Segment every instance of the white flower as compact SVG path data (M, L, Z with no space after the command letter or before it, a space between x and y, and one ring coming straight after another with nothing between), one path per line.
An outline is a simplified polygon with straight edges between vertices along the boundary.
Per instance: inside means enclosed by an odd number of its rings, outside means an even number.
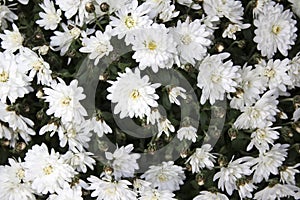
M184 139L188 140L192 140L192 142L196 142L197 136L197 129L194 127L190 125L188 126L184 126L180 128L177 132L177 137L181 142Z
M149 11L148 16L152 19L153 19L158 16L158 19L163 20L161 21L166 22L179 15L179 12L175 12L175 6L173 5L171 5L171 0L147 0L145 1L147 2L143 3L145 7L149 8Z
M300 107L296 109L293 114L292 120L297 121L298 121L298 120L300 117Z
M288 0L291 4L292 2L292 9L295 14L299 17L300 17L300 2L296 0Z
M23 166L23 163L18 162L10 158L9 159L8 161L10 165L2 166L0 166L0 177L1 175L0 184L0 198L4 200L35 200L34 192L31 188L31 186L29 182L25 181L25 170Z
M5 138L3 139L11 140L14 134L12 129L7 127L0 122L0 139ZM13 144L12 146L14 146ZM11 145L11 142L10 143Z
M23 47L22 42L23 44L24 39L20 32L19 31L18 27L14 24L12 26L14 31L4 30L4 34L0 34L0 38L2 39L1 44L1 48L5 49L5 51L12 53Z
M147 124L151 124L154 125L155 123L159 123L159 121L162 117L160 113L158 108L152 108L150 113L151 114L147 116Z
M74 177L75 173L74 169L69 165L64 163L64 161L61 157L59 153L55 152L54 149L51 149L51 153L49 154L47 146L43 143L42 145L35 145L26 153L24 166L25 170L25 178L32 183L31 186L38 194L47 194L48 192L52 193L57 192L63 187L66 182L71 182L71 179Z
M232 108L241 109L245 106L249 106L256 102L260 98L260 94L264 91L266 90L266 78L260 74L260 73L257 69L253 69L252 66L243 65L245 66L243 68L239 70L241 77L237 80L238 84L237 90L233 96L232 97L228 95L231 100L230 103L230 107Z
M298 87L300 87L300 52L298 52L294 58L290 61L289 65L290 67L288 71L288 74L292 82L292 84L291 88Z
M170 161L166 162L162 162L162 164L155 166L153 165L149 167L150 169L145 172L141 177L141 178L145 178L145 180L150 182L152 183L152 187L154 188L158 187L159 190L166 190L173 191L178 190L180 189L179 185L181 185L184 183L183 181L185 178L184 172L182 167L176 165L175 166L173 161Z
M73 167L76 171L86 173L87 171L87 167L88 167L92 170L95 168L92 166L96 164L96 162L92 157L94 154L90 152L79 151L77 150L73 152L71 151L67 151L67 153L61 156L65 161L65 163L66 163Z
M283 6L279 4L273 5L267 5L263 7L263 13L259 14L257 19L254 20L254 25L258 28L254 32L256 36L252 39L258 44L257 47L258 50L261 50L261 54L270 58L279 50L282 55L287 56L288 54L288 50L291 49L291 45L295 45L295 40L297 36L296 33L297 29L296 26L297 20L292 19L293 13L288 9L283 12Z
M253 185L252 181L247 180L243 180L243 178L239 180L238 179L237 186L239 195L241 199L247 198L251 198L253 197L252 193L257 187Z
M193 198L193 200L229 200L227 196L221 193L217 192L202 191L199 193L201 194Z
M169 131L172 132L176 131L175 130L174 126L171 123L166 117L161 117L158 122L157 127L158 125L158 131L157 138L159 138L164 132L168 138L169 136Z
M70 85L66 85L66 83L61 79L59 79L59 83L52 83L50 88L44 88L44 92L46 96L44 97L45 101L49 103L49 108L46 112L48 116L54 114L55 117L61 118L63 123L71 122L75 123L79 123L83 121L83 117L87 115L85 108L81 105L79 101L85 99L86 96L83 93L83 88L78 86L78 80L72 80Z
M29 0L18 0L21 4L26 5L28 4ZM9 0L10 2L14 0Z
M257 17L258 15L263 14L264 10L264 7L267 6L272 6L276 3L271 0L256 0L255 3L255 7L253 9L253 13L254 17Z
M143 192L151 189L151 183L147 181L137 178L136 177L133 181L133 190L139 194L143 193Z
M182 64L191 63L189 64L195 65L196 61L202 60L207 54L207 48L211 45L212 41L210 39L213 33L209 31L205 24L202 24L201 20L197 19L189 23L190 18L187 18L185 22L178 21L176 27L170 29L170 33L173 35L174 39L178 45L177 47L180 60Z
M111 13L110 14L114 12L119 10L124 7L132 6L133 2L133 0L117 0L119 1L111 0L96 0L96 1L100 8L101 7L104 5L109 5L108 6L108 10L106 11L103 10L101 11L102 15L107 13ZM107 6L104 6L105 7Z
M0 5L0 25L2 30L5 30L8 26L8 25L7 21L12 22L13 22L13 21L18 19L18 16L12 12L10 8L12 6L8 5L9 6L4 5Z
M203 104L209 99L210 104L214 104L216 100L224 100L225 93L235 92L236 91L235 87L237 86L237 82L234 80L241 76L237 73L240 66L234 66L231 60L227 61L223 64L223 60L227 59L230 55L229 53L222 53L216 55L208 56L200 63L198 76L196 81L198 81L197 86L202 89L202 94L200 99L200 103Z
M300 163L297 164L293 166L283 166L283 167L280 171L280 180L283 184L287 184L294 185L296 184L295 175L300 172L297 168L300 166Z
M267 150L269 150L269 144L274 145L274 141L279 138L279 136L280 134L275 130L280 128L282 127L272 127L274 128L268 127L264 127L266 128L259 128L252 133L251 136L251 141L250 143L247 147L247 151L250 151L253 147L254 145L260 152L264 152Z
M158 18L163 22L167 22L171 20L179 15L179 11L176 11L175 9L175 5L172 5L167 3L162 5L164 5L164 6L159 14Z
M104 135L102 134L112 133L112 130L103 119L96 116L92 118L90 124L91 122L91 128L96 134L97 132L98 137L102 137Z
M151 67L154 72L157 73L159 68L171 68L173 65L175 59L176 61L177 55L176 44L172 36L168 33L168 29L162 24L158 25L159 24L154 24L150 27L136 30L134 33L134 38L135 38L132 42L132 48L134 51L132 58L139 62L139 69L143 70L148 67Z
M242 30L242 29L246 29L250 27L250 24L229 24L225 30L224 31L222 35L223 38L230 38L234 40L236 40L236 36L235 33L236 33Z
M141 193L141 197L139 197L139 200L177 200L174 198L172 198L176 195L174 194L170 191L166 190L161 191L156 189L148 189L150 190L146 190Z
M123 7L115 13L117 17L111 16L110 15L111 22L110 20L110 24L113 28L112 33L113 35L117 35L119 40L125 36L125 40L126 44L127 45L132 42L134 38L133 34L135 30L150 26L152 24L152 20L145 14L148 12L149 8L146 7L145 4L138 6L138 2L137 0L133 0L131 6L125 6Z
M242 157L234 161L233 160L234 156L226 167L222 167L220 171L221 172L216 173L213 178L213 181L219 179L218 184L218 188L224 191L224 187L225 188L228 194L232 196L233 191L237 189L236 182L239 179L246 175L250 175L253 171L249 168L253 165L250 161L254 158L250 157Z
M42 19L37 20L36 23L39 24L40 27L44 27L45 30L55 30L60 22L61 20L61 10L59 9L57 10L55 9L53 1L48 0L44 0L43 4L39 4L40 6L44 11L45 12L39 12L39 15Z
M157 107L158 103L155 101L160 97L155 93L155 89L161 85L159 84L151 84L147 75L141 77L140 71L137 67L133 72L130 68L126 68L124 73L118 73L119 76L116 81L108 81L112 86L106 89L110 94L106 97L113 102L111 103L116 103L116 106L114 108L114 114L120 113L120 119L128 116L131 118L136 117L142 118L149 115L152 107Z
M58 189L57 194L51 194L47 200L65 200L69 199L76 200L83 200L82 196L82 192L80 187L75 187L71 188L69 184L64 184L63 189Z
M137 200L136 195L137 197L137 194L131 190L128 186L132 185L129 181L125 180L114 181L114 182L107 180L102 180L94 176L90 176L90 177L86 179L90 182L91 182L89 187L87 188L90 190L94 190L91 195L91 197L97 197L97 200Z
M234 126L239 129L248 129L263 128L269 126L273 125L272 124L276 119L275 120L276 113L280 112L277 108L277 104L279 103L277 99L278 95L277 93L271 90L269 90L252 106L246 106L243 108L241 108L242 114L238 117L234 123Z
M177 0L176 2L182 5L186 5L184 6L191 7L193 9L197 10L201 9L201 7L198 3L194 3L194 1L192 0Z
M77 39L80 35L81 34L81 30L78 27L74 26L70 29L68 28L66 24L62 23L61 25L64 31L65 32L55 31L54 32L55 35L50 37L50 46L56 51L60 51L60 54L61 56L65 55L69 48L72 42Z
M106 158L112 162L113 174L116 179L118 179L122 177L133 177L134 175L135 170L139 169L139 166L136 160L140 158L140 155L136 153L131 153L131 152L134 148L132 144L129 144L129 145L118 148L113 152L115 153L105 152L105 154Z
M104 56L108 56L109 54L113 49L113 47L110 42L111 37L110 32L107 27L106 32L102 33L101 31L96 31L95 36L91 36L90 38L86 37L85 37L82 39L83 47L80 48L79 51L85 53L89 53L89 58L91 59L95 59L94 64L95 65L97 65L100 59Z
M253 180L254 183L260 183L263 179L268 180L271 173L276 176L279 172L278 169L283 163L288 154L287 152L289 145L287 144L275 144L272 148L272 149L266 152L260 152L259 157L254 159L252 162L257 163L253 168L254 171Z
M192 168L192 173L199 173L201 169L205 168L212 169L214 166L215 159L216 157L212 154L209 152L213 149L212 148L210 144L205 144L200 148L196 148L195 152L190 156L186 162L190 164Z
M4 53L0 52L0 98L1 102L5 103L8 98L11 104L15 102L17 98L22 97L32 91L32 89L30 85L31 78L27 76L28 68L23 65L18 65L16 62L16 58L13 54L6 52Z
M284 197L295 197L296 193L294 192L299 191L300 188L297 187L293 185L288 185L276 184L273 186L268 186L262 190L256 193L255 194L254 199L257 200L278 200Z
M186 99L186 93L185 95L186 90L184 88L177 86L167 85L169 86L166 86L168 92L168 96L171 103L174 103L180 106L180 101L176 98L179 96L184 99Z

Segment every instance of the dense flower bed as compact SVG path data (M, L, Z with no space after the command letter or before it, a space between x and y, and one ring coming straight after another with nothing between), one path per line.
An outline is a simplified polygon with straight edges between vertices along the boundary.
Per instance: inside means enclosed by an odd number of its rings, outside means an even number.
M86 199L109 200L214 200L255 199L259 200L300 199L299 169L300 165L300 39L299 34L300 0L107 0L3 0L0 5L1 44L0 67L0 200L81 200Z

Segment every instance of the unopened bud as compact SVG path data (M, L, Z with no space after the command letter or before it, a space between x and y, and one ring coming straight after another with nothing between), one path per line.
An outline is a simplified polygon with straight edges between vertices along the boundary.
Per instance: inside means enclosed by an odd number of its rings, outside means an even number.
M88 13L93 13L95 11L95 7L93 3L91 2L89 2L85 4L85 8Z
M109 4L108 4L105 2L100 5L100 10L103 12L108 12L110 7Z

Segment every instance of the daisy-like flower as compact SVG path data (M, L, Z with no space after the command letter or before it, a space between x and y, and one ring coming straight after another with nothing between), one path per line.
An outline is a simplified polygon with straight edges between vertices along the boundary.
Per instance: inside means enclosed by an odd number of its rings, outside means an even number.
M229 200L227 196L224 194L217 192L202 191L199 193L201 194L193 198L193 200L217 200L215 199L222 200Z
M162 190L162 191L155 189L150 189L143 191L140 195L139 200L153 200L155 199L160 200L158 199L165 200L177 200L174 198L172 198L176 195L174 194L170 191L166 190Z
M90 176L90 177L86 179L90 182L90 187L89 185L88 190L94 190L91 195L93 197L97 197L97 200L137 200L137 194L128 187L132 185L129 181L125 180L114 181L108 180L103 180L98 178L94 176Z
M252 106L246 106L243 108L241 108L242 114L238 117L234 123L234 126L239 129L249 129L262 128L266 127L271 126L274 121L276 120L275 117L279 110L277 107L278 102L279 103L277 99L278 95L276 91L269 90Z
M201 9L201 7L198 3L194 3L194 1L192 0L177 0L176 2L180 4L185 6L190 7L195 10L197 10Z
M160 97L155 93L155 89L161 85L159 84L151 84L147 75L141 77L140 71L137 67L133 72L130 68L126 68L124 73L118 73L119 76L116 81L108 81L112 86L106 89L110 94L106 97L113 102L111 103L116 103L114 110L114 114L120 113L120 119L128 116L131 118L136 117L142 118L149 115L151 111L151 107L157 107L158 103L155 101Z
M202 23L201 20L197 19L191 22L188 17L185 22L178 21L176 27L170 29L170 33L173 35L174 39L178 44L177 48L180 60L182 64L191 63L189 64L195 65L196 61L202 60L206 56L207 52L207 48L211 45L212 41L210 39L212 36L212 32L208 31L208 29L205 24Z
M300 2L296 0L288 0L291 4L292 2L292 9L295 14L299 17L300 17Z
M83 121L83 117L88 115L85 108L81 105L79 101L85 99L85 95L83 93L83 88L78 86L78 80L72 80L69 86L63 80L59 78L59 83L52 83L50 88L44 88L44 92L46 96L44 97L45 101L49 103L49 108L46 112L48 116L54 114L55 117L61 118L63 123L71 122L76 123L80 123Z
M105 134L112 133L112 129L110 128L104 120L105 119L100 118L97 116L95 117L93 117L90 122L91 129L96 133L97 133L98 137L102 137L104 133Z
M198 82L197 85L202 90L202 94L200 99L200 103L203 104L209 99L210 104L214 104L216 100L224 100L225 93L235 92L237 84L236 80L240 76L238 72L240 66L233 66L232 60L229 60L224 63L223 60L227 59L231 55L228 53L222 53L216 55L208 56L200 63L199 67L199 71L197 79Z
M0 26L2 30L3 30L7 29L8 25L7 21L9 22L13 22L13 21L18 19L18 16L12 12L10 8L12 7L9 4L8 6L4 5L0 5Z
M6 52L2 53L1 51L0 54L0 98L1 102L6 103L7 99L9 99L10 103L14 103L15 102L17 98L24 97L25 94L27 94L33 90L30 86L30 84L31 78L27 76L28 68L23 65L18 65L16 62L16 58L13 54Z
M148 9L145 5L145 4L138 6L138 2L137 0L133 0L131 6L125 6L123 7L115 13L117 17L111 16L110 15L111 22L110 20L110 24L113 28L112 33L113 35L117 35L119 40L125 36L125 41L126 45L129 45L133 40L133 34L135 30L150 26L152 23L152 21L147 14L149 10Z
M239 70L240 76L237 81L238 82L238 86L235 93L232 95L228 95L228 98L231 99L230 103L230 107L233 108L237 109L241 109L245 106L249 106L256 102L260 97L260 94L264 92L266 89L265 84L266 86L266 78L260 74L260 73L257 69L253 69L252 66L248 66L244 65L242 69Z
M294 185L296 184L295 175L300 172L297 168L300 166L300 163L297 164L293 166L283 166L281 170L280 168L280 180L283 184L287 184Z
M148 16L152 19L154 19L156 17L164 22L166 22L179 15L179 14L180 13L175 11L175 6L173 5L171 5L171 0L146 0L145 3L143 3L145 7L149 8L149 11Z
M257 19L254 20L254 25L258 28L254 32L256 36L252 39L258 44L256 49L260 50L262 55L271 58L278 50L282 55L286 56L288 55L288 51L295 42L297 36L296 33L297 30L296 25L296 20L292 19L293 13L289 10L283 11L283 6L279 4L274 5L267 5L263 7L263 13L259 14Z
M161 117L158 122L157 124L158 128L158 132L157 137L158 139L164 132L168 138L170 133L170 132L174 132L175 130L174 126L171 123L166 117Z
M5 49L5 51L12 53L23 47L23 43L24 39L20 32L19 31L18 27L14 24L12 24L13 31L5 30L4 29L4 34L0 34L0 38L2 39L1 44L1 48Z
M168 96L171 103L174 103L180 106L180 102L177 98L179 95L182 99L186 99L186 93L185 95L186 90L184 88L177 86L167 85L169 86L166 86L168 92Z
M139 169L139 166L136 160L140 158L140 155L136 153L131 153L131 152L134 148L132 144L129 144L129 145L118 148L113 152L115 153L105 152L105 157L113 163L111 165L113 169L113 174L116 179L118 179L122 177L133 177L134 175L135 170Z
M68 50L72 42L77 39L80 35L81 34L81 30L78 27L74 26L69 29L67 25L63 23L61 25L64 31L65 32L55 31L54 32L55 35L50 37L50 46L53 47L53 50L58 51L60 51L60 55L63 56Z
M271 0L256 0L254 5L253 12L254 17L256 17L260 14L263 13L264 7L267 6L272 6L276 3Z
M263 179L268 180L271 173L276 176L279 172L278 169L283 163L288 154L287 152L289 145L287 144L275 144L272 148L272 149L266 152L261 152L258 158L256 158L252 161L257 164L253 167L254 172L253 179L254 184L255 183L260 183Z
M255 193L254 199L257 200L276 200L280 199L284 197L294 197L296 196L296 192L299 191L300 188L297 187L293 185L284 184L286 185L278 184L274 184L276 185L270 185L265 188L262 190Z
M183 181L185 178L184 172L182 167L176 165L175 166L173 161L170 161L166 162L161 162L163 163L157 166L153 166L153 165L149 167L150 169L145 172L141 177L141 178L145 178L145 180L150 182L152 183L152 187L154 188L158 187L159 190L166 190L173 191L178 190L181 188L179 186L183 184Z
M269 144L274 145L274 141L278 139L280 134L275 130L280 128L282 127L266 127L264 128L259 128L252 133L251 136L251 141L249 145L247 147L247 151L251 150L253 147L254 145L260 152L264 152L270 149Z
M237 189L236 182L236 181L244 176L250 175L253 171L249 168L252 166L252 157L243 157L233 161L234 156L226 167L222 167L220 171L214 175L213 180L214 181L218 179L219 179L218 184L218 188L222 190L222 192L225 188L227 192L229 195L232 195L233 191Z
M25 170L25 176L27 180L31 182L31 187L39 194L45 194L49 193L59 192L59 189L62 189L65 183L70 182L73 177L74 177L75 173L74 169L69 165L64 163L64 161L61 157L59 153L54 151L54 149L51 149L51 153L49 154L47 146L43 143L42 145L35 145L26 153L24 166Z
M150 27L136 30L134 33L134 39L132 42L132 49L135 51L132 58L139 62L139 69L143 70L148 67L151 67L154 72L158 72L158 68L170 68L174 65L174 60L178 59L177 56L176 44L172 36L168 33L168 29L162 24L158 25L159 24L154 24Z
M10 158L9 157L8 163L9 161L9 165L4 166L0 166L0 177L1 175L0 184L0 198L4 200L4 199L15 200L21 199L24 200L35 200L34 192L31 187L30 183L25 180L25 170L23 166L24 163L18 162Z
M243 29L246 29L250 27L252 25L248 24L229 24L225 30L224 31L222 35L223 38L230 38L234 40L236 40L236 36L235 33L239 32Z
M111 0L96 0L96 3L99 5L100 9L101 15L103 15L107 13L111 14L112 13L121 9L121 8L128 7L132 6L133 2L133 0L117 0L119 1Z
M195 152L190 156L186 162L190 164L192 168L192 173L199 173L201 169L205 168L212 169L214 166L215 159L216 157L212 154L209 152L213 149L212 148L210 144L205 144L200 148L196 148Z
M95 59L94 64L95 65L97 65L100 59L104 56L108 56L109 54L113 49L113 47L110 42L111 37L110 28L107 27L105 32L103 33L100 31L96 31L95 36L91 36L90 38L86 37L85 36L82 40L83 47L80 48L79 51L85 53L89 53L89 58L91 59Z
M147 124L151 124L153 125L157 123L159 123L159 122L162 117L160 113L158 108L152 108L149 116L147 116ZM174 130L175 132L175 129Z
M254 185L251 180L247 180L243 178L238 180L237 181L237 186L239 195L241 199L248 198L252 199L251 198L253 197L252 192L258 187L254 186Z
M278 59L274 61L272 59L267 62L263 60L258 64L254 66L256 67L256 68L260 74L267 78L267 85L271 90L273 89L277 89L280 91L286 92L287 88L287 86L291 86L293 84L290 77L287 73L290 67L289 62L290 64L290 60L287 58L283 60L282 61Z
M288 74L292 82L292 84L291 88L298 87L300 87L300 52L298 52L294 58L290 61L289 65L290 67L288 71Z
M64 184L63 189L58 189L57 194L51 194L47 200L61 200L66 199L79 200L83 200L82 196L82 192L80 187L75 187L71 188L69 184Z
M92 157L94 154L90 152L88 152L76 150L77 151L71 152L73 151L67 151L67 153L61 156L65 161L65 163L66 163L73 167L77 172L81 172L86 173L87 171L87 167L89 167L92 171L94 168L93 164L94 166L96 163L96 162Z
M61 10L55 8L54 5L53 1L47 0L43 0L45 1L41 4L39 4L40 6L44 11L45 12L39 12L40 19L35 22L41 27L44 27L45 30L55 30L60 22L61 20Z
M188 126L184 126L180 128L177 132L177 137L181 142L184 139L188 140L192 140L192 142L196 142L197 136L197 129L194 127L190 125Z

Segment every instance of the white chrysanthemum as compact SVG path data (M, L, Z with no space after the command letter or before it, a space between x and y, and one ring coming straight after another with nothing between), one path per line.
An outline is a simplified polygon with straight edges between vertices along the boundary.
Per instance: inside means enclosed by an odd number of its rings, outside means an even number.
M71 122L76 123L80 123L83 121L83 117L88 115L85 108L81 105L79 101L85 99L86 96L83 93L83 88L78 86L78 81L76 80L71 81L70 85L66 85L66 83L61 79L59 79L59 83L52 83L50 88L44 88L44 92L46 96L44 97L45 101L49 103L49 108L46 112L48 116L54 114L55 117L61 118L63 123Z
M297 187L293 185L288 185L276 184L274 185L268 186L262 190L255 193L254 199L257 200L278 200L284 197L296 197L296 192L300 190L300 188Z
M229 200L227 196L224 194L217 192L202 191L199 193L201 194L193 198L193 200Z
M151 124L153 125L157 123L159 123L159 122L162 117L160 113L158 108L152 108L149 116L147 116L147 124ZM175 132L175 129L174 130Z
M136 153L131 153L131 152L134 148L132 144L129 144L129 145L118 148L113 152L115 153L105 152L106 159L107 158L110 162L111 160L111 165L113 169L113 174L116 179L118 179L122 177L133 177L134 175L135 170L139 169L139 166L136 160L140 158L140 155Z
M234 23L241 24L241 22L243 19L243 7L241 1L231 0L225 0L227 1L221 0L205 0L203 3L203 8L206 14L210 16L216 16L221 17L219 18L225 17Z
M224 31L222 35L223 38L230 38L234 40L236 40L236 36L235 33L239 32L243 29L246 29L250 27L252 25L248 24L229 24L225 30Z
M166 22L179 15L179 11L175 11L175 6L171 4L171 0L147 0L142 4L147 8L149 8L148 12L149 11L148 15L151 19L155 19L153 18L158 17L158 19L162 20L162 22Z
M200 103L203 104L209 99L210 104L214 104L216 100L224 100L225 93L235 92L236 91L235 87L238 85L235 79L236 79L240 76L238 72L240 66L234 66L231 60L224 62L222 61L226 59L231 55L228 53L222 53L216 55L208 56L200 63L199 67L199 71L198 75L197 80L198 81L197 86L202 89L202 93Z
M207 54L207 48L211 45L212 41L210 39L212 36L212 32L208 31L208 29L205 24L202 23L201 20L197 19L191 22L188 17L185 22L178 21L176 27L170 29L170 33L173 35L174 39L178 45L177 47L180 60L182 64L191 63L189 64L195 65L196 61L202 60Z
M29 69L30 70L29 77L33 79L36 75L37 77L37 84L47 85L49 86L52 81L50 65L46 62L44 60L41 56L39 56L34 52L31 50L27 48L24 48L20 53L18 57L17 58L17 62L21 65L27 66Z
M97 117L93 117L90 122L91 130L93 130L96 134L97 132L98 137L102 137L104 133L105 134L112 133L112 130L103 119L96 116Z
M271 173L276 176L279 172L278 169L283 163L288 154L287 152L289 145L287 144L275 144L272 148L272 149L266 152L262 152L260 153L258 158L255 158L253 162L257 164L253 167L254 172L253 179L254 184L255 183L260 183L263 179L268 180Z
M284 166L280 171L280 181L284 184L296 185L296 179L295 175L300 172L297 168L300 166L300 163L297 164L293 166Z
M258 28L254 32L256 36L252 39L258 44L257 47L258 50L261 50L261 54L270 58L279 50L282 55L286 56L288 55L288 51L295 42L297 36L296 33L297 29L296 26L297 20L292 19L293 13L289 10L283 11L283 6L279 4L269 6L267 5L263 7L263 13L259 14L257 19L254 20L254 25Z
M166 86L168 92L168 96L171 103L174 103L180 106L181 104L179 100L177 98L179 95L182 99L186 99L186 93L185 95L186 90L184 88L177 86L167 85L169 86Z
M196 142L197 136L197 129L194 127L190 125L188 126L184 126L180 128L177 132L177 137L181 142L183 139L190 140L193 142Z
M177 53L176 44L172 36L168 33L168 29L162 24L158 25L159 24L154 24L150 27L136 30L134 33L134 38L135 38L132 42L132 49L135 51L132 58L139 62L139 69L143 70L148 67L151 67L154 72L157 72L159 68L167 68L167 69L172 67L177 58Z
M238 71L241 75L241 77L236 81L238 81L238 85L237 90L233 96L234 97L228 97L231 99L230 103L230 107L233 108L237 109L241 109L245 106L249 106L256 102L260 98L260 94L267 89L265 87L267 81L265 77L261 76L261 75L258 70L254 69L252 69L252 66L246 66L245 64L243 68Z
M87 188L90 190L94 190L91 195L91 197L97 197L97 200L137 200L137 194L131 190L128 186L132 185L129 181L125 180L114 181L114 182L107 180L102 180L94 176L90 176L90 177L86 179L90 182L90 186Z
M260 74L267 78L267 85L272 91L272 89L276 89L283 92L286 92L287 88L287 86L292 86L292 82L290 77L287 73L290 68L290 64L289 66L290 60L287 58L283 60L282 61L278 59L273 61L273 59L272 59L267 62L263 60L258 64L254 66L256 67L256 68Z
M277 107L278 102L277 98L278 96L277 92L276 92L269 90L252 106L246 106L240 110L244 112L238 117L234 123L234 126L239 129L249 129L262 128L267 127L272 125L272 122L276 121L275 115L280 111Z
M214 166L215 159L216 157L212 154L209 152L213 149L212 148L210 144L205 144L200 148L196 148L195 152L190 156L186 162L190 164L192 168L192 173L198 173L204 168L212 169Z
M69 165L64 163L64 161L61 157L59 153L55 152L54 149L51 149L51 153L49 154L47 146L43 143L42 145L35 145L26 153L24 166L25 172L26 181L30 181L33 189L39 194L47 194L48 192L52 193L57 192L63 187L66 182L71 182L72 178L74 177L75 173L74 169Z
M296 0L288 0L291 4L292 2L292 9L295 14L299 17L300 17L300 1Z
M114 114L120 113L120 119L128 116L131 118L136 117L142 118L149 115L151 111L151 107L157 107L158 103L155 101L160 97L155 93L155 89L161 85L159 84L151 84L147 75L141 77L140 70L136 68L133 72L130 68L126 68L124 73L118 73L119 76L116 81L108 81L112 86L106 89L110 94L106 97L113 102L111 103L116 103L114 110Z
M91 59L95 59L94 64L95 65L97 65L100 59L104 56L108 56L109 54L113 49L113 47L110 42L111 36L111 34L108 28L105 29L107 30L103 33L100 31L96 31L95 36L91 36L90 38L86 37L85 36L82 40L83 47L80 48L79 51L85 53L89 53L89 58Z
M125 6L123 7L115 13L117 17L111 16L110 15L111 22L110 20L110 24L113 28L112 33L113 35L117 35L119 40L125 36L125 41L127 45L133 42L134 36L133 34L135 30L144 28L149 26L152 24L152 20L150 20L149 16L146 15L149 9L143 4L139 6L138 7L138 2L137 0L133 0L131 6Z
M12 25L13 31L5 30L4 29L4 34L0 34L0 38L2 39L1 44L1 48L5 49L5 51L12 53L23 47L22 42L23 44L24 39L20 32L19 31L18 27L14 24Z
M252 192L257 188L252 182L253 181L247 180L243 180L243 178L239 180L238 179L237 186L238 192L241 199L248 198L253 198Z
M92 157L94 154L90 152L81 151L75 150L77 151L67 151L67 153L61 156L65 160L65 164L66 163L73 167L77 172L81 172L86 173L87 171L87 167L89 167L92 171L94 168L93 164L94 166L96 163L96 162Z
M105 7L108 9L104 10L100 10L102 15L108 13L112 13L119 10L124 7L132 6L133 0L117 0L119 1L113 0L96 0L96 1L100 8Z
M214 181L218 179L219 179L218 184L218 188L222 190L223 192L225 188L227 192L230 195L232 195L233 191L237 189L236 182L236 181L244 176L250 175L253 171L249 168L253 165L252 164L251 162L253 158L251 157L243 157L233 161L233 157L232 159L228 164L226 167L222 167L220 171L214 175L213 180Z
M39 4L40 6L44 11L45 12L39 12L40 19L35 22L41 27L44 27L45 30L55 30L60 22L61 20L61 10L55 8L54 5L53 1L48 0L44 0L42 4Z
M7 5L0 5L0 26L2 30L3 30L7 29L8 25L7 21L8 22L13 22L13 21L18 19L18 16L11 11L11 5L5 6Z
M58 189L57 194L53 194L49 196L50 197L46 200L69 200L67 199L74 200L83 200L82 196L82 192L80 187L75 187L71 188L69 184L65 184L63 187L63 189Z
M35 200L34 191L33 191L29 182L25 181L25 170L23 166L23 163L18 162L10 158L9 159L8 161L10 165L2 166L0 166L0 177L1 175L0 184L0 199L5 200Z
M266 128L260 128L254 131L251 135L251 141L249 145L247 147L247 151L251 150L253 147L254 145L260 152L264 152L270 149L269 144L274 145L274 141L279 138L279 136L280 134L275 130L280 128L282 127L272 127L274 128L268 127L264 127Z
M253 9L253 13L254 17L256 17L260 14L263 14L263 11L265 6L272 6L276 3L271 0L255 0L254 8Z
M157 125L158 127L158 131L157 138L159 138L164 132L168 138L170 133L170 132L174 132L175 130L174 126L171 123L166 117L161 117L158 121Z
M180 4L185 6L190 7L193 9L197 10L201 9L201 7L198 3L194 3L194 1L192 0L177 0L176 2Z
M170 191L166 190L161 191L156 189L150 189L145 191L144 191L140 194L141 196L137 199L142 200L177 200L174 198L172 198L176 195L174 194Z
M62 23L61 25L64 31L65 32L55 31L54 32L55 35L50 37L50 46L56 51L60 51L60 54L61 56L65 55L69 48L72 42L80 36L81 32L81 31L78 27L74 26L70 29L68 28L66 24Z
M145 172L141 177L141 178L145 178L145 180L150 182L152 183L152 187L154 188L158 187L159 190L166 190L173 191L181 189L178 187L184 183L183 181L185 178L184 172L182 167L176 165L175 166L173 161L170 161L166 162L162 162L162 164L156 166L152 166L148 167L151 168Z
M296 56L290 61L289 65L290 67L288 71L288 74L292 82L292 84L291 88L298 87L300 87L300 52L298 52Z
M143 193L145 191L152 189L151 187L151 183L147 181L137 178L136 177L133 181L133 190L139 194Z

